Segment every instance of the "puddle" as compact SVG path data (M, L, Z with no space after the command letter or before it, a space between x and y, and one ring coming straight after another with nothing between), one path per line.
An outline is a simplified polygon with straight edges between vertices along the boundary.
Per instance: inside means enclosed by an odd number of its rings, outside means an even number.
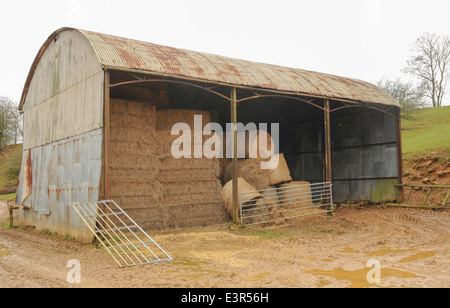
M393 249L389 247L384 247L380 249L366 254L369 256L382 256L390 254L394 254L408 252L415 252L415 254L403 258L398 261L401 263L405 263L432 257L436 255L436 252L432 251L421 251L417 249L412 248L410 249Z
M350 271L338 268L329 271L316 269L304 271L307 273L315 275L320 277L317 287L323 287L328 285L332 282L325 277L331 277L336 279L350 282L349 288L360 288L377 287L378 285L374 283L369 283L367 280L367 275L372 268L367 267L359 270ZM389 247L382 247L374 251L367 253L366 256L375 257L405 253L410 255L402 258L397 262L402 263L406 263L436 256L436 252L432 251L421 251L415 248L403 249L396 249ZM407 271L397 269L380 267L381 282L383 282L383 278L391 277L404 279L405 278L414 278L419 277L415 274ZM336 251L352 254L356 252L352 247L345 247ZM324 259L321 261L328 261Z
M377 286L377 284L373 283L369 283L367 280L367 275L371 268L365 268L358 270L350 271L339 268L327 271L321 270L308 270L304 272L318 276L325 276L332 277L338 280L345 280L350 282L349 288L365 288ZM389 277L400 278L415 278L418 276L412 273L400 270L389 268L381 268L381 281L383 281L383 278ZM317 287L324 287L332 282L321 279Z
M421 252L418 252L415 254L411 256L406 257L399 260L399 262L404 263L410 262L426 258L429 258L434 256L437 254L433 251L425 251Z
M339 252L350 253L354 253L356 252L353 248L349 247L344 247L344 248L340 250L336 250Z
M371 256L383 256L389 254L394 254L406 252L417 251L416 249L393 249L390 247L383 247L375 251L371 252L366 255Z
M0 258L6 256L10 255L12 254L8 251L6 246L2 244L0 244Z

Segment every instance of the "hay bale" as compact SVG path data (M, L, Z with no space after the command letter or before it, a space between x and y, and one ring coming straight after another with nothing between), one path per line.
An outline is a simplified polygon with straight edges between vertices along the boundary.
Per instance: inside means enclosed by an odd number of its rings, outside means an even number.
M237 176L241 177L257 190L262 190L266 189L269 185L269 178L270 172L269 170L261 169L261 162L256 159L239 159L238 162L238 168ZM223 181L226 183L232 179L233 171L233 162L229 163L224 172Z
M269 187L261 192L266 203L271 205L272 206L279 206L280 204L280 202L278 192L278 188L275 186L269 186Z
M259 199L264 197L256 191L257 190L242 178L240 176L238 179L238 189L240 193L245 192L250 192L246 197L244 205L255 203ZM230 217L233 217L233 181L228 181L222 189L221 196L222 200L225 204L225 208Z
M280 184L278 187L278 196L281 207L286 208L303 208L312 206L311 195L311 190L310 183L305 181L292 181L292 182Z
M155 155L151 155L129 154L115 153L115 152L110 155L110 164L111 169L134 170L149 170L158 169L159 165L158 159Z
M135 129L148 129L155 130L156 120L156 107L152 105L141 102L129 100L121 99L111 99L110 106L110 119L111 127L131 127Z
M207 202L220 201L222 188L220 184L217 180L192 180L194 181L178 182L170 182L162 184L162 192L164 197L163 204L168 205L192 203L202 203Z
M237 136L238 154L238 158L242 159L244 158L248 159L252 158L254 159L265 160L271 157L274 153L274 147L272 146L274 142L271 136L268 132L259 130L255 131L249 131L247 130L243 132L238 132ZM233 157L234 153L232 138L232 135L226 132L223 132L223 143L224 157L231 158Z
M150 86L149 84L144 87L135 85L125 85L118 87L111 88L111 97L117 99L125 99L144 102L155 106L158 108L169 108L169 98L168 93L167 84L163 82L160 83L152 83ZM122 78L117 81L125 81L128 79Z
M202 115L202 131L206 124L213 122L217 122L218 118L218 113L215 111L189 110L190 109L162 109L156 111L156 130L163 131L171 131L174 124L179 123L186 123L190 126L191 130L194 130L194 115Z
M164 131L156 131L155 135L156 153L159 156L172 156L172 146L176 140L182 136L180 135L173 135L169 129ZM192 158L199 156L207 157L204 152L205 142L209 140L213 136L204 136L203 134L199 143L194 137L194 131L191 131L190 140L190 152L185 153ZM184 147L186 144L179 144L174 146L176 150L184 153ZM216 145L221 146L219 139L216 139ZM215 155L210 155L214 157Z
M284 154L280 153L281 154L275 154L273 155L278 156L278 164L273 166L270 170L269 175L269 185L277 185L288 182L292 181L292 179L287 163L285 159ZM276 163L276 158L275 161Z

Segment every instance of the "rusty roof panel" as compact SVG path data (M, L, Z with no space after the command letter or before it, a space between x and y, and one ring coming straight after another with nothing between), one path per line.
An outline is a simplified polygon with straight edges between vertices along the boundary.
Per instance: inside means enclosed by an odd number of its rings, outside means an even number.
M170 76L188 78L200 81L205 81L221 83L232 85L268 89L307 95L370 103L376 103L400 107L398 102L381 89L369 83L359 80L292 68L228 58L221 56L158 45L150 43L87 31L70 28L61 28L51 35L45 44L49 44L51 38L65 30L78 31L83 34L93 47L102 65L107 68L121 70L133 70ZM39 61L39 54L34 63Z

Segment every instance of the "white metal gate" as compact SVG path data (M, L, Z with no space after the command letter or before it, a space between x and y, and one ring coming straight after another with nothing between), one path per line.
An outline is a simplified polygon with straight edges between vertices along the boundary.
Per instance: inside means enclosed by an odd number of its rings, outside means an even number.
M112 200L105 201L78 203L72 204L72 206L87 226L93 233L97 239L121 267L141 265L146 264L173 260L171 256L164 251L147 233Z
M239 192L240 214L240 221L242 225L249 225L267 223L281 219L288 219L297 217L325 213L333 212L332 184L328 182L322 183L297 185L293 185L289 187L281 187L255 191Z

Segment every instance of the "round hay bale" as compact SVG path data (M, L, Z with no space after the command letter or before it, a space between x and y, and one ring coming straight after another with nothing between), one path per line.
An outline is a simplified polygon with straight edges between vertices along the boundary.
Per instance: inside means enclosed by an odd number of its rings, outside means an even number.
M262 195L266 203L266 204L270 204L271 206L275 206L275 207L280 205L279 197L278 194L278 190L276 186L269 186L269 187L261 192Z
M283 208L303 208L312 206L311 195L311 190L310 183L305 181L292 181L292 182L280 184L278 187L278 196L280 204Z
M249 194L246 194L245 199L244 205L255 203L259 199L263 198L261 194L256 191L257 190L242 178L240 176L238 179L238 189L240 193L245 192L249 192ZM221 194L222 200L225 204L225 208L228 214L233 218L233 181L229 181L223 186Z
M269 185L269 180L270 170L261 169L261 161L254 159L239 159L237 170L238 168L237 176L241 177L257 190L262 190L266 189ZM233 164L231 161L227 166L224 172L223 178L224 184L232 180L233 172Z
M271 146L275 143L274 142L271 136L268 132L262 130L250 131L246 130L246 131L237 133L237 152L238 158L243 159L251 159L249 158L264 160L269 159L274 153L275 146ZM234 154L232 136L233 132L223 132L223 155L228 158L232 158Z
M258 130L254 131L246 131L239 133L237 138L238 146L238 152L239 158L246 158L267 159L271 157L274 153L274 142L270 134L263 130Z
M283 153L273 155L278 157L278 160L274 159L275 162L278 162L278 164L274 165L272 169L267 169L270 171L269 174L269 185L276 185L292 181L292 177L291 177L289 169Z

